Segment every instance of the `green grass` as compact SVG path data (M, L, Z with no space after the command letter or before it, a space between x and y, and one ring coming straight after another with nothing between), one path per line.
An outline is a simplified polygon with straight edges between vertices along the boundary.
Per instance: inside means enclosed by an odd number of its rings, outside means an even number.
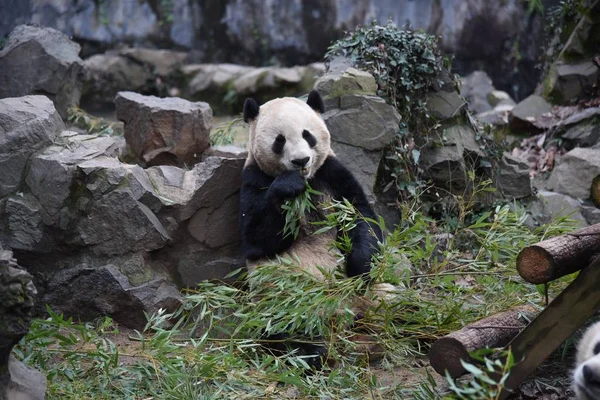
M524 223L526 215L510 204L475 215L473 199L460 199L464 209L449 223L436 222L413 207L404 206L402 225L388 235L372 272L373 281L393 283L398 289L393 300L383 302L365 315L355 327L353 306L358 297L376 300L375 295L365 280L345 278L337 271L320 280L297 270L294 260L284 260L263 266L242 280L246 285L205 282L186 294L183 306L173 314L162 313L150 316L145 331L132 333L129 341L108 318L92 323L77 323L50 312L47 319L34 321L30 333L15 350L17 357L48 374L48 399L338 399L421 399L466 398L472 387L453 383L450 387L426 368L428 347L435 339L478 319L519 304L543 305L544 296L535 286L524 283L515 272L515 259L520 249L544 238L570 230L572 226L567 219L558 219L550 225L531 230ZM306 357L291 353L275 356L264 350L264 332L271 334L296 332L299 341L326 341L330 352L328 362L321 371L310 371ZM364 344L379 344L386 352L380 361L370 363ZM346 203L333 203L329 214L354 218ZM435 233L452 232L448 247L436 243ZM487 380L485 367L501 369L506 365L484 364L482 375ZM566 285L563 281L555 285L555 291Z

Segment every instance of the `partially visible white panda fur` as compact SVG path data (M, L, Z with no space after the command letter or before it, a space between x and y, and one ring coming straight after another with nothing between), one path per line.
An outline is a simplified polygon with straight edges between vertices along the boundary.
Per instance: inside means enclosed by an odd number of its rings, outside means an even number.
M597 322L589 327L577 345L576 366L573 373L573 386L579 400L600 400L600 322Z

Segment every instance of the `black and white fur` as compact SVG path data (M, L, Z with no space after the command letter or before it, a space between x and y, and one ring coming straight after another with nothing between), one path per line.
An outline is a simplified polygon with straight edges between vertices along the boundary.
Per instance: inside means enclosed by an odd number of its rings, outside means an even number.
M329 270L336 267L338 256L331 249L332 235L312 236L310 226L303 226L297 240L290 236L283 238L285 218L280 206L287 199L294 198L306 190L306 181L314 189L324 193L336 200L348 199L364 217L375 219L375 214L358 182L336 157L330 147L330 134L320 114L324 112L323 102L318 92L312 90L306 103L294 98L281 98L270 101L259 107L253 99L247 99L244 106L244 120L250 123L249 153L243 173L240 208L243 250L250 270L261 263L282 255L292 255L299 260L302 267L319 276L318 268ZM351 252L345 255L347 275L351 277L368 274L373 256L378 252L378 241L382 240L382 233L378 226L361 221L350 233L352 244Z
M361 220L350 233L352 244L349 254L340 255L332 244L338 234L333 230L315 236L316 227L310 222L323 219L323 213L317 207L325 199L348 199L364 217L375 219L375 214L358 182L350 172L335 156L330 146L330 134L321 116L324 111L323 101L318 92L312 90L306 103L296 98L281 98L272 100L260 106L252 99L246 99L244 106L244 120L249 123L248 157L243 172L243 180L240 196L241 224L243 253L250 273L262 264L276 261L277 256L295 260L299 267L319 278L323 277L323 271L331 271L338 267L340 256L345 258L345 271L348 277L368 276L373 256L379 252L378 241L382 241L382 232L378 226ZM312 199L318 210L309 214L301 224L299 235L295 238L291 235L284 237L285 216L281 207L285 200L298 196L306 190L307 182L314 189L324 194L324 199ZM297 354L316 356L306 362L318 368L326 351L325 346L297 344ZM389 291L389 287L375 289L379 292ZM285 347L276 347L271 350L285 351ZM282 335L270 338L281 339Z
M587 329L577 346L576 366L573 372L573 386L579 400L596 400L600 399L600 322L597 322Z

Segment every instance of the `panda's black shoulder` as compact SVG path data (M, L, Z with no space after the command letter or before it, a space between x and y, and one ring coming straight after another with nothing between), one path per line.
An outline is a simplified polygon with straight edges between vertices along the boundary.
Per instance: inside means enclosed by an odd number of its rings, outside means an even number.
M248 183L253 184L258 186L271 184L273 178L269 176L265 173L255 164L251 164L244 167L242 173L242 178L244 183Z
M358 182L349 170L334 156L328 156L324 163L318 170L315 175L315 179L320 183L330 188L335 193L344 193L356 191L362 191Z

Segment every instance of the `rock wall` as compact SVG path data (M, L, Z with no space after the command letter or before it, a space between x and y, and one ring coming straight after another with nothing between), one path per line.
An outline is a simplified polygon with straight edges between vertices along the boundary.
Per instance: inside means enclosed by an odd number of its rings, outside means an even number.
M357 24L367 24L376 19L383 23L390 18L399 25L410 23L414 28L426 30L442 37L442 47L446 52L455 54L459 72L467 72L473 69L485 69L500 88L509 91L513 97L520 98L532 91L539 74L534 68L540 54L543 22L539 16L528 14L524 0L512 0L493 2L482 0L330 0L326 1L278 0L236 0L216 1L182 0L160 1L142 0L138 1L124 0L101 1L93 0L5 0L7 12L0 13L0 37L5 35L20 23L34 23L59 29L84 45L83 57L124 43L160 48L194 49L196 62L231 62L253 65L262 65L274 62L287 65L304 64L320 60L331 41L341 37L344 31L352 30ZM516 78L520 79L517 87L513 87ZM556 0L545 0L548 5Z
M190 130L188 135L204 135L202 140L193 140L203 145L199 150L189 145L187 150L204 152L197 159L189 152L191 163L184 167L160 165L145 169L136 164L123 163L120 158L125 152L125 141L122 137L81 133L67 130L52 102L46 96L28 96L0 99L0 168L7 173L0 174L0 241L11 248L28 271L34 275L41 294L40 308L47 303L58 312L87 319L100 315L111 315L120 323L140 330L146 323L144 312L151 313L161 308L173 310L179 305L181 286L193 286L203 279L220 278L243 264L239 256L238 201L244 153L221 153L213 156L208 149L208 130L198 122L201 116L210 124L210 108L204 103L191 103L181 99L160 99L124 93L125 103L117 103L118 114L126 121L126 130L155 122L161 130L160 140L154 139L160 150L182 148L177 144L192 140L178 129L193 118L199 131ZM151 102L154 113L144 112Z

